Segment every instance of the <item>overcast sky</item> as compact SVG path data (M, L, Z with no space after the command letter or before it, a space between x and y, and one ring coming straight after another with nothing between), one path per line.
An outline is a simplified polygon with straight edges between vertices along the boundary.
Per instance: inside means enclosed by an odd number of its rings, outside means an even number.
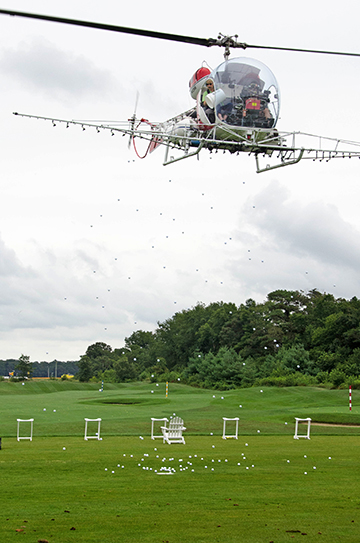
M200 160L193 158L164 167L162 148L143 161L127 148L127 138L74 127L52 127L50 123L12 116L12 111L71 119L126 120L132 115L139 91L138 115L154 121L165 120L193 106L187 83L204 59L213 69L223 61L220 50L0 15L0 359L17 358L24 352L32 360L77 360L93 342L104 341L114 348L122 346L125 338L137 329L154 330L157 323L198 302L230 301L240 304L251 298L261 302L274 289L315 289L349 299L360 294L359 202L360 196L360 161L353 159L318 163L308 162L256 175L254 157L201 153ZM298 6L279 0L275 7L262 0L253 5L230 1L224 7L213 1L196 3L185 0L175 8L166 1L125 3L114 0L2 0L0 8L27 11L201 37L217 37L218 33L239 35L239 40L254 44L360 52L358 29L360 10L358 2L304 1ZM244 55L264 62L274 73L280 86L282 102L278 128L360 141L359 122L360 59L249 49Z

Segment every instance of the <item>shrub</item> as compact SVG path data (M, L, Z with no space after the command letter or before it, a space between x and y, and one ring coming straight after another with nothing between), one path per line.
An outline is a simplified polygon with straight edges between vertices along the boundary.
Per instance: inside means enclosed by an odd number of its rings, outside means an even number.
M195 375L197 375L206 388L219 387L223 388L228 385L239 386L241 383L243 371L243 359L233 349L229 349L222 347L215 356L212 352L205 354L196 352L192 358L190 358L189 363L184 372L184 376L186 380ZM253 382L254 375L250 371L249 376L249 381Z
M268 377L262 378L255 381L255 386L276 386L280 387L295 386L310 386L316 384L316 380L313 376L305 375L299 372L295 372L285 375L278 376L280 375L273 374Z
M320 384L321 383L325 383L329 382L329 373L326 371L320 371L316 376L316 382Z
M299 370L303 373L311 373L311 364L309 356L309 352L306 350L302 344L295 344L290 347L281 347L277 353L275 359L277 367L282 369L284 373L290 373L295 372Z
M343 371L339 369L335 368L330 372L329 376L329 380L333 385L333 386L337 388L341 385L346 381L347 377L344 371Z
M157 376L157 381L160 382L176 382L181 381L181 375L179 372L173 371L169 371L162 373Z
M101 374L99 376L102 381L109 383L116 383L118 379L117 380L117 375L115 370L113 369L110 369L106 370Z

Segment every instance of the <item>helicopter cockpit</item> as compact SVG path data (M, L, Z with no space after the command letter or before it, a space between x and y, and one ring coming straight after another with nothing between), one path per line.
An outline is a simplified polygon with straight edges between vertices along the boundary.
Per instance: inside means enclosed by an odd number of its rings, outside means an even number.
M213 111L212 117L234 127L271 128L275 126L279 116L280 100L278 85L275 77L269 68L257 60L244 58L236 58L223 62L207 77L214 82L213 92L208 92L204 98L205 87L199 94L206 103L205 111L210 122L214 122L209 117L209 111Z

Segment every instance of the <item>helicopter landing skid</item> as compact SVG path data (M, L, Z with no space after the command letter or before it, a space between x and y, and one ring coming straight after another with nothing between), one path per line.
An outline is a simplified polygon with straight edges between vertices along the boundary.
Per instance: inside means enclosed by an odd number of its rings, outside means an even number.
M268 164L263 168L260 167L258 154L255 155L256 165L256 173L261 173L290 165L293 165L298 163L303 157L305 150L303 147L300 151L298 156L294 158L288 157L285 153L285 155L281 157L281 162L278 164L272 165Z
M165 156L163 164L165 166L179 161L199 154L205 143L205 139L199 143L199 144L196 150L190 153L185 151L185 152L182 156L175 158L171 156L169 160L169 153L170 147L168 146L166 147Z

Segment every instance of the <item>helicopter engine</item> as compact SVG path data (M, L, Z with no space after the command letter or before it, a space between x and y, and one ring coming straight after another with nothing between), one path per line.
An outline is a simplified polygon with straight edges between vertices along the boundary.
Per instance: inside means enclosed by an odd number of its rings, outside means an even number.
M171 142L181 145L185 147L187 146L187 137L192 134L195 128L195 124L194 119L189 117L185 117L182 119L177 121L169 127L167 131L170 136L171 134Z

